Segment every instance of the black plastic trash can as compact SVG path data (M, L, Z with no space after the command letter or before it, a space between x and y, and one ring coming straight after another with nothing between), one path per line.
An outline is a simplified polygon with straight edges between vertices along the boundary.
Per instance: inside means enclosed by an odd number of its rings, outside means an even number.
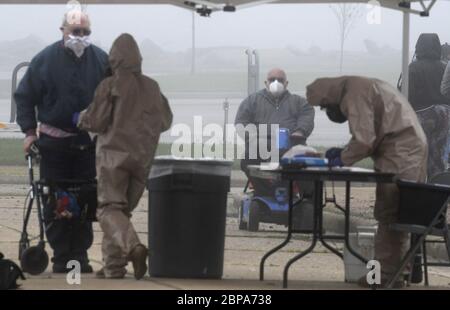
M154 162L148 182L149 200L148 240L150 253L149 258L149 272L151 277L204 278L221 278L223 273L223 264L226 218L227 197L230 187L231 161L199 159L175 159L171 157L157 157Z

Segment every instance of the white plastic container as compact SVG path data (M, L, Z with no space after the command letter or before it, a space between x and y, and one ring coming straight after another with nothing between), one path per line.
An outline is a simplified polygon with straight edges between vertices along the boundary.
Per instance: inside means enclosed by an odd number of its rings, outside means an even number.
M357 233L351 233L349 237L350 245L354 251L362 256L368 260L374 259L374 243L375 239L376 227L368 226L357 226ZM347 247L345 245L344 250L345 280L347 282L356 282L362 277L366 276L368 271L365 264L356 257L350 253Z

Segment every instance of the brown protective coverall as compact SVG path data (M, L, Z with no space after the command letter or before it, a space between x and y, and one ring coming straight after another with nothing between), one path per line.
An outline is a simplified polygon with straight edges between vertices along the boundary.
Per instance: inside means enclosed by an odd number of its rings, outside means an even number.
M160 133L170 128L172 121L172 113L166 99L161 93L157 82L141 73L142 58L137 44L132 36L127 34L122 34L113 44L110 53L109 59L113 75L105 79L97 88L93 102L85 111L81 112L78 125L81 129L98 134L96 153L96 164L98 183L98 204L97 217L104 234L102 244L102 252L105 265L104 269L106 277L121 276L125 274L129 254L140 242L138 237L130 221L131 213L138 203L144 191L146 182L159 141Z
M347 76L336 78L323 78L317 80L307 87L307 99L309 103L316 106L339 105L342 113L347 117L352 138L341 153L342 162L348 167L369 156L374 160L374 170L381 172L394 173L397 177L407 180L424 182L426 178L427 156L427 144L425 135L414 111L406 98L388 83L380 80L361 77ZM398 212L398 187L394 184L378 184L376 188L376 199L374 215L379 224L375 244L375 258L380 262L382 271L382 278L387 277L394 273L407 247L407 234L391 231L388 225L396 221Z

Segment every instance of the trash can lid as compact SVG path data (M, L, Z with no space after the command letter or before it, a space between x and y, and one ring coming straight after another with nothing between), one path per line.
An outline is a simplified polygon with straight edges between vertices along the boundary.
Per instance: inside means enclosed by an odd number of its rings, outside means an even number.
M161 177L165 175L187 173L212 175L229 177L231 174L231 169L234 161L211 158L201 158L181 157L169 156L159 156L154 159L149 178L150 179Z

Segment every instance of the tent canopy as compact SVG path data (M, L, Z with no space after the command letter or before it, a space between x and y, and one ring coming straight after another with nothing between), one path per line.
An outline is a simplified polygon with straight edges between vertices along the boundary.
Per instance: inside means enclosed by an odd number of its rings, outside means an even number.
M275 4L316 4L345 3L378 4L383 7L403 11L403 34L402 55L403 93L407 95L408 85L409 39L410 33L410 14L416 14L423 16L429 16L430 11L438 0L242 0L79 0L78 2L82 4L120 4L124 5L143 4L164 4L173 5L198 12L201 16L208 16L215 11L220 11L233 12L241 9L270 3ZM71 1L65 0L0 0L0 4L63 4L67 5ZM439 0L442 1L450 1L448 0Z

